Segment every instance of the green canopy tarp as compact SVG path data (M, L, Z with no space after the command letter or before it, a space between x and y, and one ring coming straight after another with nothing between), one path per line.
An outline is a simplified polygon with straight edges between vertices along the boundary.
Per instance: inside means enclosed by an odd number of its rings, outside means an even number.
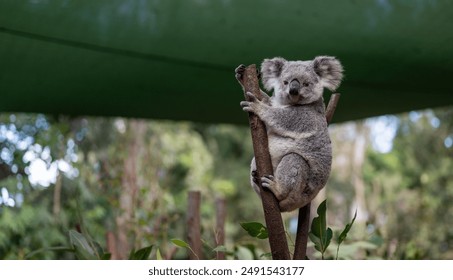
M332 55L340 59L344 65L346 77L338 92L343 94L333 121L343 121L378 115L453 104L453 91L450 85L453 78L453 1L364 0L288 1L182 0L178 1L112 0L82 1L0 0L0 112L40 112L53 114L118 116L228 123L246 123L247 119L241 111L239 104L243 97L241 90L234 77L234 68L239 64L260 64L264 58L279 56L292 60L307 60L319 55Z

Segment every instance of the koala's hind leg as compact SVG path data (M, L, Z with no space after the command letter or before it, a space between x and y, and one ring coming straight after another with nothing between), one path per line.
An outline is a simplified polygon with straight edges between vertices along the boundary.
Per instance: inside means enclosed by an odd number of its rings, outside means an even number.
M307 186L309 167L307 163L300 155L292 153L284 156L276 168L274 176L266 176L262 178L263 186L269 188L280 202L280 207L282 211L290 211L299 207L297 205L301 203L300 199L304 190Z

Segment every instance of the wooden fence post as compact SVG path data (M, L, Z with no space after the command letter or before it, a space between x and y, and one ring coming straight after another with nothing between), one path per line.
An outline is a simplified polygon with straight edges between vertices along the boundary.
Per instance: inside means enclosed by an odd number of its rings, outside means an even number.
M225 231L226 209L226 202L225 198L217 198L216 201L216 227L215 234L216 246L220 246L225 245ZM216 255L217 255L217 260L225 260L225 252L222 251L218 251Z
M190 191L188 195L188 201L187 224L188 244L192 250L189 250L189 259L194 260L202 259L201 229L200 222L200 191Z

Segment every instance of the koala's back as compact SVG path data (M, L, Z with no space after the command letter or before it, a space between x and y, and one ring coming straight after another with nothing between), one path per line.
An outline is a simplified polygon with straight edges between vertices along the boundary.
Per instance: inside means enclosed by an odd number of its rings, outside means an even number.
M309 174L306 174L310 177L309 183L315 188L319 186L324 186L330 173L332 158L332 151L330 138L328 134L327 125L323 100L322 99L314 103L303 105L291 106L279 108L278 113L275 119L275 127L280 128L277 130L268 130L269 148L274 169L278 166L283 156L292 153L300 155L307 163L310 167Z

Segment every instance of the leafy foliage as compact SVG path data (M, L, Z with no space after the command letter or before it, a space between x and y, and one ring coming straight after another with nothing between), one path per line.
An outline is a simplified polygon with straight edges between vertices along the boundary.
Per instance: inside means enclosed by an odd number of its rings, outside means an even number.
M346 238L348 233L351 229L357 216L357 209L356 211L353 218L350 223L346 224L345 228L343 230L339 235L337 241L337 246L336 259L338 259L338 255L340 246Z
M326 222L326 199L318 207L317 212L318 216L313 219L311 226L311 230L309 233L309 237L311 241L315 244L315 248L322 254L322 259L324 259L324 254L328 247L333 236L333 232L331 228L327 227Z
M175 245L182 248L190 248L189 244L182 240L178 239L171 239L170 241Z
M244 223L240 223L241 227L245 230L246 230L248 234L252 237L255 237L259 239L267 239L268 237L268 232L266 227L262 224L258 222L242 222Z
M92 260L99 259L99 256L97 256L95 248L92 247L89 243L87 239L81 234L73 230L69 230L69 236L71 244L75 253L78 258L78 259L87 260Z
M132 250L129 257L129 260L148 260L150 257L153 247L153 245L150 246L142 248L135 252L135 250ZM160 257L161 259L161 256Z

